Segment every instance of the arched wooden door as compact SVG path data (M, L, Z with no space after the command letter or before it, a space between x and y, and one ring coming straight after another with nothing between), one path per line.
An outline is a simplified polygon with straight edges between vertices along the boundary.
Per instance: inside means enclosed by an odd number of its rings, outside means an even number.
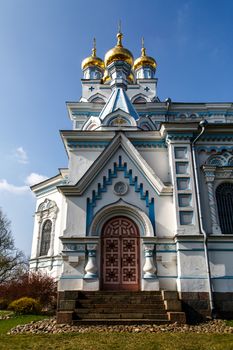
M101 253L102 259L101 263L102 269L102 290L124 290L135 291L140 289L139 280L139 238L139 233L138 228L133 221L125 217L116 217L109 220L104 226L102 234L102 248Z

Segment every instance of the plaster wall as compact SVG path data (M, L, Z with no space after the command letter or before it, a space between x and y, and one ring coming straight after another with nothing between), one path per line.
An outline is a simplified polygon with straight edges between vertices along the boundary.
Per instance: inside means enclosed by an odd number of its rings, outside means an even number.
M138 148L139 152L149 165L155 172L163 182L166 182L171 183L171 176L169 164L168 153L167 148L156 148L151 150L149 149L144 149Z
M80 149L76 151L71 151L70 153L69 166L69 180L71 184L76 184L81 177L85 174L88 169L92 164L98 157L102 152L103 148L101 149L86 149L84 150Z

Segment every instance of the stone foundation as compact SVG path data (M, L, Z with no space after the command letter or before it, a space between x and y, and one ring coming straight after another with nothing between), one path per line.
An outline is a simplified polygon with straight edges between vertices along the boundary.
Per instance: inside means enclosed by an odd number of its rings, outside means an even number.
M182 308L186 315L188 323L195 323L200 322L207 319L207 318L211 317L211 313L209 301L209 294L205 292L180 292L179 297L182 302ZM215 308L213 316L217 318L232 319L233 317L233 293L231 292L221 293L216 291L213 295L213 300Z

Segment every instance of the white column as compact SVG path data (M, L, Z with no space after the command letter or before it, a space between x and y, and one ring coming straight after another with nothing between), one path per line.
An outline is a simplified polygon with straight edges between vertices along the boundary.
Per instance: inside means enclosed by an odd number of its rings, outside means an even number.
M154 261L154 244L144 244L144 251L145 263L143 267L143 271L144 273L143 277L146 278L157 278L156 273L156 269Z
M84 278L96 278L97 276L97 264L96 255L97 245L95 244L87 244L87 256L88 258L87 263L85 267L85 273Z

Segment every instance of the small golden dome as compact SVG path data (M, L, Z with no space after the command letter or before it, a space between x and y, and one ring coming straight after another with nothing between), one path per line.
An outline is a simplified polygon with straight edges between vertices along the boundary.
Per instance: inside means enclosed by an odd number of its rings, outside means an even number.
M92 55L86 58L82 61L82 66L81 64L82 70L83 70L88 67L92 66L96 66L100 68L100 69L104 69L104 63L102 59L96 56L96 41L94 37L94 44L92 50Z
M110 76L108 74L107 70L105 70L104 75L102 79L103 79L103 83L105 83L109 81L110 80L111 80Z
M151 68L156 69L157 65L157 64L154 58L151 57L146 55L146 50L144 46L144 39L142 39L142 43L141 56L135 60L133 68L135 70L141 67L148 66L153 67Z
M104 58L105 65L106 67L115 61L122 61L126 62L132 66L134 61L133 55L132 54L128 49L124 48L122 44L122 40L123 34L120 32L118 32L117 35L117 45L113 48L108 51L105 55L105 60Z
M134 83L134 76L132 72L131 72L127 78L130 83Z

